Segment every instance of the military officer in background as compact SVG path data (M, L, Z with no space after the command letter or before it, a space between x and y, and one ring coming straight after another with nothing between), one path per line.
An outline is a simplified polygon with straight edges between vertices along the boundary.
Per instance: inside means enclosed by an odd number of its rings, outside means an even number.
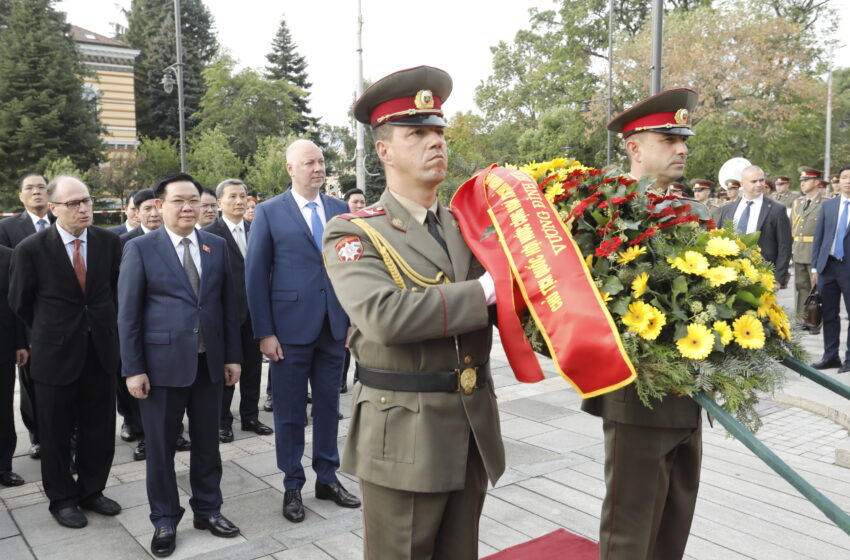
M775 192L771 198L784 205L790 210L795 199L797 199L801 194L795 191L790 191L790 178L787 176L781 175L776 177L775 182Z
M811 277L812 259L812 246L820 209L823 199L818 188L820 171L810 167L800 167L800 186L802 195L794 199L791 211L792 243L792 258L794 265L796 296L796 313L798 317L802 315L805 301L812 289L813 282ZM809 330L814 334L820 332L818 328Z
M694 199L707 207L710 215L718 226L721 206L709 198L715 183L710 180L697 178L690 181L690 186L692 190Z
M740 181L735 179L729 179L725 181L726 198L727 200L726 204L733 203L739 198L741 185Z
M330 220L324 236L324 256L334 288L354 328L349 345L357 365L360 382L355 385L351 421L341 469L360 478L364 513L364 555L369 560L436 559L469 560L477 559L478 527L489 479L494 485L504 470L505 460L493 383L489 368L492 331L487 306L496 302L491 278L471 254L450 211L437 200L436 189L446 176L447 158L442 104L451 92L452 80L445 71L422 65L392 74L374 83L354 104L354 116L374 129L376 151L386 170L387 187L377 205Z
M698 492L702 451L701 436L701 409L691 397L672 395L653 401L651 409L643 406L633 383L624 388L585 400L581 409L603 419L606 494L603 501L600 522L600 557L607 560L682 559L689 534ZM690 128L689 114L697 104L697 94L693 90L682 88L662 92L637 103L611 120L607 129L622 134L631 165L630 174L634 177L650 177L662 185L683 174L688 153L685 141L694 134Z

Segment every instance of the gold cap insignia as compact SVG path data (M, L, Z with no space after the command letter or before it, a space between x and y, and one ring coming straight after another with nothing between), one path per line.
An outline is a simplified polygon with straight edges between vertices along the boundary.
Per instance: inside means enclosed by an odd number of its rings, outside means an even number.
M684 125L688 124L689 115L689 111L684 108L678 110L675 114L675 119L676 123L680 125Z
M434 105L434 101L433 96L431 90L421 90L417 92L414 101L414 103L417 109L433 109Z

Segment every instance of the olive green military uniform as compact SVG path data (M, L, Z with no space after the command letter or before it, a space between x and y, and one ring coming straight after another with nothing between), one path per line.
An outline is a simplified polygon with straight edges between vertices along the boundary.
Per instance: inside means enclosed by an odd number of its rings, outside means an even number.
M818 193L811 201L806 196L798 197L793 203L791 215L791 221L793 242L792 247L792 259L794 263L796 296L796 312L798 317L802 315L805 301L812 289L811 274L812 251L814 236L823 199Z
M366 557L373 560L418 558L453 559L477 559L478 523L489 479L494 484L506 468L494 389L488 365L492 333L483 289L476 279L485 271L470 252L450 211L441 205L435 210L448 255L423 225L425 208L411 213L413 203L386 190L377 206L330 221L324 237L324 258L336 292L355 329L348 345L359 367L364 368L353 392L353 408L341 469L360 478L364 504ZM477 367L478 385L467 394L463 391L425 392L380 389L369 385L365 370L379 371L389 379L463 370ZM394 253L405 265L389 266L377 249L382 245L384 254ZM449 283L434 280L444 276Z
M796 199L800 198L800 193L796 191L787 190L789 191L782 193L775 192L771 197L774 200L786 206L786 208L791 209L793 204Z

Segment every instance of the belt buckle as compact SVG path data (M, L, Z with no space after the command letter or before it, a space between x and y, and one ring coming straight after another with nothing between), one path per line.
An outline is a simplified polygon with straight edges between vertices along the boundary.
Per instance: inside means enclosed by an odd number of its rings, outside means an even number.
M465 395L471 395L477 383L477 373L475 368L466 368L460 372L459 379L459 387Z

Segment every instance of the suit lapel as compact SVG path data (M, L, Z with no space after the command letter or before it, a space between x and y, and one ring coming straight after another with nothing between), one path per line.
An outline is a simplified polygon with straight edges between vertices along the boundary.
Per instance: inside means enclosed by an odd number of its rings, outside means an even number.
M210 284L210 274L212 274L213 269L211 260L212 256L211 252L208 252L209 246L205 243L206 233L198 231L197 234L201 266L200 274L199 301L204 300L203 295L204 295L205 287Z
M217 222L223 233L223 237L232 253L244 262L244 258L237 244L232 231L230 230L229 225L225 222L223 218L218 218ZM247 222L242 221L245 225L245 231L246 245L247 243L247 230L248 232Z
M772 201L766 197L763 197L761 210L760 210L757 222L756 231L762 231L762 228L767 216L771 209Z
M35 227L28 213L25 211L20 214L19 227L23 239L24 238L37 232Z
M151 234L157 236L156 242L157 252L167 267L176 278L178 278L188 293L194 296L194 292L182 265L177 256L175 248L172 244L170 238L165 230L165 225L161 227Z
M103 260L104 252L101 238L97 234L93 234L94 226L88 228L87 238L86 271L86 283L87 293L93 285L94 278L97 278L103 265Z
M311 232L293 196L290 187L290 189L283 194L281 201L284 207L285 211L298 229L300 229L307 237L312 247L318 252L318 248L315 243Z
M49 231L47 235L48 238L47 249L51 262L59 262L57 272L66 276L66 280L73 283L77 293L84 297L82 290L79 285L71 260L68 255L66 248L57 229L58 226L53 226Z

